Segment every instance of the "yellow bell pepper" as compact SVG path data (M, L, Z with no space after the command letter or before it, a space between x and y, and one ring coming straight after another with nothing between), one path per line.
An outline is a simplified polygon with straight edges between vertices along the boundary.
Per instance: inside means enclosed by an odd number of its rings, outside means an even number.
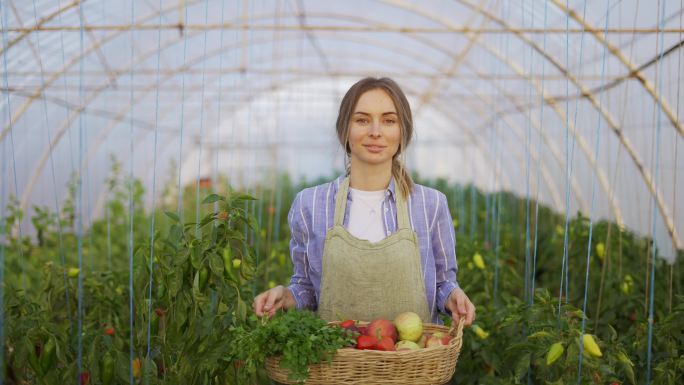
M473 260L474 265L480 269L480 270L484 270L485 268L485 263L483 258L480 253L478 253L476 252L473 256L472 260Z
M591 334L584 334L582 338L583 340L584 350L590 355L594 357L601 357L602 353L598 345Z
M481 339L486 339L489 337L489 333L477 325L473 325L472 327L475 334Z
M552 345L551 346L547 354L546 358L546 362L547 366L551 365L560 358L564 351L564 348L562 343L561 342L557 342Z

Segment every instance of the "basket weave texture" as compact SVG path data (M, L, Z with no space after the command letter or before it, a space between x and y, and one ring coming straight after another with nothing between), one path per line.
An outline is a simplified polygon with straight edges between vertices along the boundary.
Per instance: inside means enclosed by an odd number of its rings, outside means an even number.
M423 325L424 333L448 332L452 337L448 345L444 345L416 350L406 351L388 351L360 350L348 348L339 349L329 365L327 361L309 366L309 378L304 383L310 385L331 385L335 384L354 385L377 385L412 384L439 385L447 383L453 376L462 345L463 329L463 319L456 328L449 329L445 326L427 323ZM280 357L267 357L265 365L268 376L275 381L285 384L296 384L288 379L288 370L279 368Z

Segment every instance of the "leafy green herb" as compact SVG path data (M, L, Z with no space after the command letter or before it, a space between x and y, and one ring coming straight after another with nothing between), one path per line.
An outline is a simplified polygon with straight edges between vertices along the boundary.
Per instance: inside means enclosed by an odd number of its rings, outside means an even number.
M248 373L254 373L257 367L262 365L267 357L276 356L281 356L280 367L289 370L289 379L295 381L305 380L308 376L308 365L324 361L331 362L337 350L354 343L354 339L340 327L329 325L314 313L306 310L293 310L279 313L270 320L263 319L251 330L241 327L233 329L234 334L235 348L228 360L237 360L244 363Z

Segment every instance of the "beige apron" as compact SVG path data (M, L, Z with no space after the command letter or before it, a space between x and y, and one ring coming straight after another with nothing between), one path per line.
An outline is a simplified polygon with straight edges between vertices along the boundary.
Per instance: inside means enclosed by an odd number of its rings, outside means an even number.
M324 245L320 297L318 308L319 316L328 321L344 319L352 319L369 321L379 318L392 320L401 312L412 311L418 314L424 322L431 322L431 317L426 298L420 255L416 233L411 229L409 223L408 206L400 193L396 194L398 227L396 232L376 243L359 239L348 232L343 225L346 207L349 183L349 176L340 185L336 198L334 225L327 233Z

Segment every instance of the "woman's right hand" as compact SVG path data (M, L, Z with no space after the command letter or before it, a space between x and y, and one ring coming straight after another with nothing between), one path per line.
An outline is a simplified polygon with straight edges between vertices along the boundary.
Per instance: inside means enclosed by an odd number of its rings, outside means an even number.
M280 285L261 293L255 297L252 305L255 313L258 317L262 317L264 315L268 315L269 318L273 317L277 311L282 309L285 310L295 307L296 303L292 292L287 288L281 285Z

